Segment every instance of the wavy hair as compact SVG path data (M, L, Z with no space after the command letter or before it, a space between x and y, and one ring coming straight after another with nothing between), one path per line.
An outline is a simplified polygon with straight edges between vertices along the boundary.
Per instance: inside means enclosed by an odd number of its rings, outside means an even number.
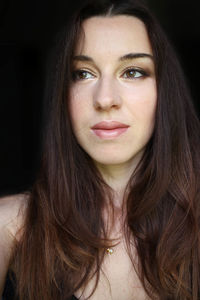
M200 238L199 234L200 210L200 158L200 126L180 64L168 39L154 16L140 0L91 0L85 2L71 17L59 36L59 45L55 56L56 62L47 82L47 100L45 104L45 121L41 161L41 166L36 180L31 190L21 238L14 250L12 262L17 281L17 288L20 300L40 300L69 299L77 289L87 284L94 275L96 280L93 293L98 283L101 265L107 248L112 241L108 239L108 232L103 220L102 212L105 205L105 196L107 194L112 204L112 190L105 182L90 158L77 142L73 133L70 118L68 104L72 70L72 62L75 46L81 33L82 21L93 16L106 16L127 15L137 17L145 24L152 47L155 63L158 96L154 131L147 145L143 156L128 183L126 201L126 217L124 225L124 232L128 249L131 257L130 237L134 236L139 262L138 275L146 291L151 298L158 297L163 300L197 300L200 294Z

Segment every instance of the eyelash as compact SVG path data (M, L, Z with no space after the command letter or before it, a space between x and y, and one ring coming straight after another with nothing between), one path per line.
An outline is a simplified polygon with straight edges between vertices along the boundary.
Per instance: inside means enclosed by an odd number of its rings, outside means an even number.
M134 73L138 73L137 72L141 74L140 76L131 78L127 77L124 77L132 80L140 78L143 78L149 76L149 74L145 71L141 69L135 68L128 68L122 73L124 74L131 71L134 71ZM82 73L90 73L88 74L92 75L92 73L86 70L82 69L78 69L74 71L73 70L72 77L73 81L80 81L89 79L87 78L81 78L83 79L76 77L78 76Z

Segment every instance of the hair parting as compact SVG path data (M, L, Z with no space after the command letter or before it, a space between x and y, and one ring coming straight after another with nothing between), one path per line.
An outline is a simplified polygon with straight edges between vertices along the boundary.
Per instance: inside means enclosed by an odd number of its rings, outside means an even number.
M37 179L31 190L22 237L16 244L13 254L12 264L17 280L18 293L21 300L68 299L81 287L85 286L93 276L96 280L92 294L98 285L100 271L106 248L112 245L113 241L108 239L109 228L105 225L102 213L108 202L112 208L112 215L114 223L114 209L112 205L112 190L104 181L88 154L79 146L73 133L69 115L68 103L72 69L72 59L76 44L81 35L81 27L84 20L93 16L111 17L118 15L127 15L137 17L145 24L152 47L155 62L158 100L154 131L141 160L129 181L124 199L124 209L126 213L124 232L128 251L133 264L146 291L151 299L175 300L198 300L200 296L200 235L199 231L200 209L200 162L199 158L200 148L200 127L180 64L169 42L155 18L143 2L136 0L116 1L102 0L85 2L70 19L60 35L59 47L56 53L56 62L47 82L47 98L45 104L44 141L42 149L41 167L38 173ZM132 239L138 255L138 264L135 263L131 250Z

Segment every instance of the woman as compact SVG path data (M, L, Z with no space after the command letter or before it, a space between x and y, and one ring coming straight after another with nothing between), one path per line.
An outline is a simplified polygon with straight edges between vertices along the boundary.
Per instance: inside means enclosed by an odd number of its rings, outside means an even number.
M199 137L200 128L181 69L173 50L153 15L140 0L112 1L108 0L94 1L86 2L72 17L62 33L56 68L49 84L49 101L46 111L46 122L41 170L31 192L1 200L1 286L3 290L7 270L11 273L20 300L87 299L111 299L116 300L163 299L197 300L200 293L200 255L199 232L200 203L199 194L199 152L200 148Z

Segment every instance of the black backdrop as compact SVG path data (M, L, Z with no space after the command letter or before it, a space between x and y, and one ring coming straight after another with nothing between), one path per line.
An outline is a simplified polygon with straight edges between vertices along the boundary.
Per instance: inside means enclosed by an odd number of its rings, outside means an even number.
M47 56L54 42L54 36L57 31L62 25L67 17L80 2L76 1L58 0L51 1L45 0L29 0L23 1L17 0L0 0L0 144L0 195L19 192L27 188L33 181L38 167L40 132L42 116L42 105L44 97L45 75ZM153 9L172 42L179 55L180 60L185 72L194 100L197 111L200 112L199 93L200 61L199 57L200 49L200 28L199 24L200 14L198 10L198 0L193 1L179 0L149 0L148 2Z

